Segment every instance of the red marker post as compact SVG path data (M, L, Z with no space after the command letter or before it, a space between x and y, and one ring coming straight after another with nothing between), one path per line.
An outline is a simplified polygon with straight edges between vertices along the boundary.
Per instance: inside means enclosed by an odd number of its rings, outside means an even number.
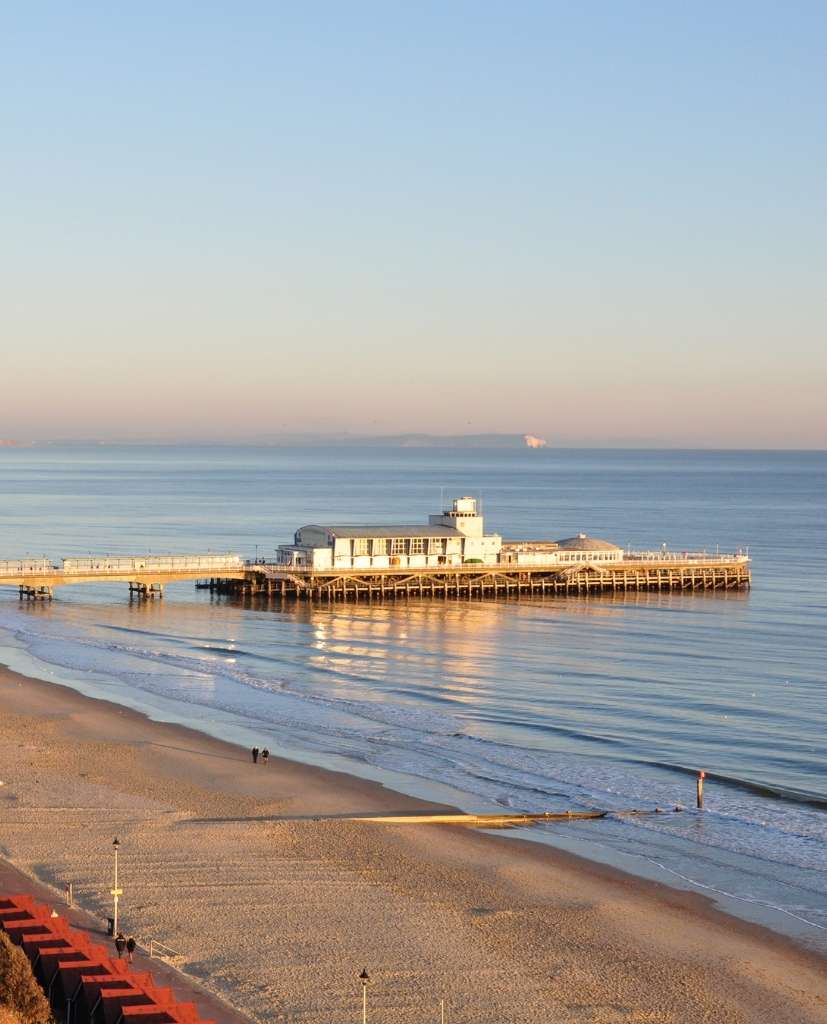
M704 809L703 787L704 788L705 771L702 770L698 772L697 785L697 805L698 809Z

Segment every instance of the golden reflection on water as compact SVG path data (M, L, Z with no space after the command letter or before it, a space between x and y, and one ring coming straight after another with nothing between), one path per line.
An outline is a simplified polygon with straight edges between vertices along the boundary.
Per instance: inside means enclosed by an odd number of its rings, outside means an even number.
M606 673L606 659L626 644L627 613L632 609L650 608L660 612L713 611L728 603L743 604L749 595L739 592L681 594L644 592L596 597L536 597L504 601L409 599L387 604L347 603L330 605L299 602L264 601L258 607L307 626L314 640L303 664L329 672L328 685L337 687L355 682L393 685L396 691L412 682L429 685L445 699L460 704L479 704L486 694L509 685L511 661L517 656L531 668L539 685L554 685L561 663L576 656L580 673ZM572 624L585 619L601 628L582 633Z
M527 597L504 600L410 598L387 604L353 603L321 604L261 598L253 601L217 595L194 601L183 585L169 589L165 600L119 600L120 594L105 595L88 587L74 587L69 600L50 602L25 602L20 607L25 616L69 621L83 628L135 630L145 635L117 640L126 647L173 643L184 656L195 654L209 663L209 672L232 667L247 648L277 658L273 671L279 678L299 678L306 672L323 674L325 685L339 689L356 684L390 686L398 693L412 685L428 688L448 701L464 704L481 703L512 684L512 666L517 658L535 686L547 688L576 660L577 674L606 674L608 661L625 648L629 610L647 608L663 612L708 611L749 600L746 592L693 593L649 592L577 597ZM592 628L582 631L577 622L592 622Z

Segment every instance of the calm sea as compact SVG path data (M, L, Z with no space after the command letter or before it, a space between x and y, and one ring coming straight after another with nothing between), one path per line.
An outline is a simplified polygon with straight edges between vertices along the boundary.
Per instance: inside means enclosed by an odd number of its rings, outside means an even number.
M169 587L164 602L129 603L125 585L63 588L53 604L19 604L15 591L0 590L0 659L22 670L223 736L384 781L398 790L437 797L470 809L553 810L687 805L684 814L539 827L532 836L710 896L723 906L827 949L827 650L826 453L729 452L77 447L0 450L0 556L229 551L266 558L303 523L422 522L449 496L481 495L488 527L508 538L560 538L582 531L632 547L725 550L749 546L754 578L751 593L467 601L412 600L384 606L242 605L183 584ZM709 771L706 812L694 812L694 770Z

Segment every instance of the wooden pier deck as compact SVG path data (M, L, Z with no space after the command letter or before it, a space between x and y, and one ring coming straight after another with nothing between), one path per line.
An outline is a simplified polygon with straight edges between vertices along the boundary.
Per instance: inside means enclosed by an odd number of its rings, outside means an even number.
M188 580L196 583L204 578L208 571L204 568L172 565L142 565L137 560L128 559L138 564L127 568L111 568L105 561L81 570L68 570L56 565L29 563L16 563L12 569L10 563L0 562L0 586L16 586L21 600L52 600L56 588L68 585L96 583L122 583L127 585L130 596L141 599L162 597L166 584ZM238 564L219 569L225 581L234 577L237 581L243 581L247 574L246 564L238 558Z
M566 595L652 591L724 591L750 588L751 576L748 557L719 555L699 558L633 559L608 563L590 562L562 565L465 564L444 566L325 570L242 561L238 556L228 556L227 565L213 570L174 564L149 565L134 558L134 566L112 568L107 562L69 571L47 564L26 566L24 571L0 572L0 585L17 586L21 600L51 600L56 587L72 584L105 583L127 583L131 599L161 598L166 583L189 580L202 589L246 598L259 597L326 602L363 600L384 601L415 597L440 599L505 598L527 595Z
M326 602L362 600L383 601L414 597L451 599L505 597L524 595L565 595L651 591L719 591L748 589L752 583L748 559L710 556L709 560L622 562L600 565L587 563L565 566L466 565L446 567L330 570L326 571L269 565L248 565L243 579L210 578L197 586L219 593L247 597L265 597Z

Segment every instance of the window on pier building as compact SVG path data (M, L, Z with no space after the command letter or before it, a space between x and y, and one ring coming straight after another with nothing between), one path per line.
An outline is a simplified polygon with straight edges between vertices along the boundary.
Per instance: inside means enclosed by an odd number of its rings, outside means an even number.
M445 543L443 538L430 538L429 543L429 554L443 554L445 550Z
M370 555L370 540L367 538L357 538L353 540L353 557Z
M424 554L424 546L425 542L424 538L411 538L410 543L410 548L409 553L412 555Z
M391 542L391 549L390 553L393 555L401 555L406 553L406 540L403 538L394 538Z
M388 541L384 538L379 539L373 539L372 544L372 552L373 556L384 556L388 554Z

